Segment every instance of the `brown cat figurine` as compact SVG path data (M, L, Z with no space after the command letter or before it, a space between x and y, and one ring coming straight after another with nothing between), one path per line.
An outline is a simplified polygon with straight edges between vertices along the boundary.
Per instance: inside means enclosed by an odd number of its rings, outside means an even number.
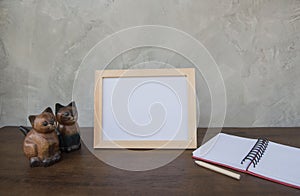
M58 137L55 131L56 126L55 117L50 107L47 107L41 114L37 115L30 115L29 120L32 126L32 128L28 133L25 127L20 127L20 129L26 136L24 140L23 147L24 152L27 158L29 159L31 167L35 167L42 166L46 167L51 165L60 160L61 157L59 147L59 142Z
M64 106L58 103L57 102L55 106L56 110L55 112L56 114L56 118L58 123L57 130L59 138L61 151L68 152L69 152L80 149L81 145L80 141L79 128L77 121L78 117L77 109L74 101L69 104L70 105Z

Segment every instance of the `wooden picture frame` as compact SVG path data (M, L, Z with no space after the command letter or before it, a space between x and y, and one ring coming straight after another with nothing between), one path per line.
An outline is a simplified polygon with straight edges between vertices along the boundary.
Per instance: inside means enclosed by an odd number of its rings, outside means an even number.
M96 70L95 75L94 104L94 148L128 148L151 149L155 148L172 149L193 149L197 147L196 106L195 77L195 72L194 68L177 68L175 69L158 69L102 70ZM148 121L141 123L134 123L133 117L135 114L139 121ZM145 108L150 110L141 110L146 103L143 102L149 102ZM134 112L129 113L130 108L134 108ZM160 128L157 128L159 124ZM134 99L134 101L129 100Z

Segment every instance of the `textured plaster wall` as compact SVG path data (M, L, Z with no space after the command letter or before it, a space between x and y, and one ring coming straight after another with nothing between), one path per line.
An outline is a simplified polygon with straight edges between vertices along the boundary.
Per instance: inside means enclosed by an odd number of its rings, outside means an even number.
M294 0L180 0L26 0L0 0L0 126L11 125L28 124L27 115L38 113L47 106L54 106L54 102L68 103L72 98L72 90L74 78L81 62L86 53L98 42L107 36L122 29L138 25L166 25L186 32L204 44L216 61L224 79L227 96L227 114L224 126L300 126L300 0ZM115 68L127 68L143 59L152 60L162 60L179 67L184 64L189 64L185 60L176 58L172 52L153 48L144 48L133 50L115 59ZM210 118L210 94L198 73L197 78L198 95L201 112L199 126L206 126ZM93 126L93 110L87 114L81 114L79 123L83 126Z

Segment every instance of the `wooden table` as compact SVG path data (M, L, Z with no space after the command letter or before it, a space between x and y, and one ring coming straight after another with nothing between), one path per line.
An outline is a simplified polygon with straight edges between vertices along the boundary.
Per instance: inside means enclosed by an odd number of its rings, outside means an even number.
M24 137L18 130L17 127L4 127L0 129L0 150L1 164L0 171L1 175L0 190L0 195L47 195L51 194L60 195L88 195L92 194L99 195L185 195L237 195L241 196L248 195L300 195L300 190L281 185L248 175L242 173L242 179L238 181L200 167L196 166L191 156L192 150L185 150L180 156L170 163L157 169L141 172L126 171L112 167L99 160L83 145L82 150L67 154L63 154L63 160L60 162L48 168L30 168L22 150L22 144ZM256 138L263 136L268 138L273 141L297 147L300 147L300 128L224 128L223 132L229 133L241 136ZM198 145L202 140L206 129L198 129Z

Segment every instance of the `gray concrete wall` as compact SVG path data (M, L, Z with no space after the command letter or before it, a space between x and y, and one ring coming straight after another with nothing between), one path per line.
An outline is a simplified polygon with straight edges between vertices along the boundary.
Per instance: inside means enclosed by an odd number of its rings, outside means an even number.
M300 126L300 0L247 0L243 1L231 0L109 0L0 0L0 8L0 126L11 125L28 125L27 116L41 112L47 106L54 106L55 102L68 103L72 98L72 91L74 79L83 58L92 47L107 36L122 29L139 25L164 25L178 29L189 34L201 42L208 50L214 58L222 74L226 88L227 100L227 113L224 126ZM172 52L156 48L139 48L117 57L111 68L127 68L141 61L158 59L168 62L178 68L189 63L183 59L179 58ZM199 126L207 126L210 119L210 97L209 92L198 73L197 83L198 95L201 112ZM85 126L93 126L93 111L91 106L87 111L80 113L80 125ZM87 102L92 101L87 97Z

